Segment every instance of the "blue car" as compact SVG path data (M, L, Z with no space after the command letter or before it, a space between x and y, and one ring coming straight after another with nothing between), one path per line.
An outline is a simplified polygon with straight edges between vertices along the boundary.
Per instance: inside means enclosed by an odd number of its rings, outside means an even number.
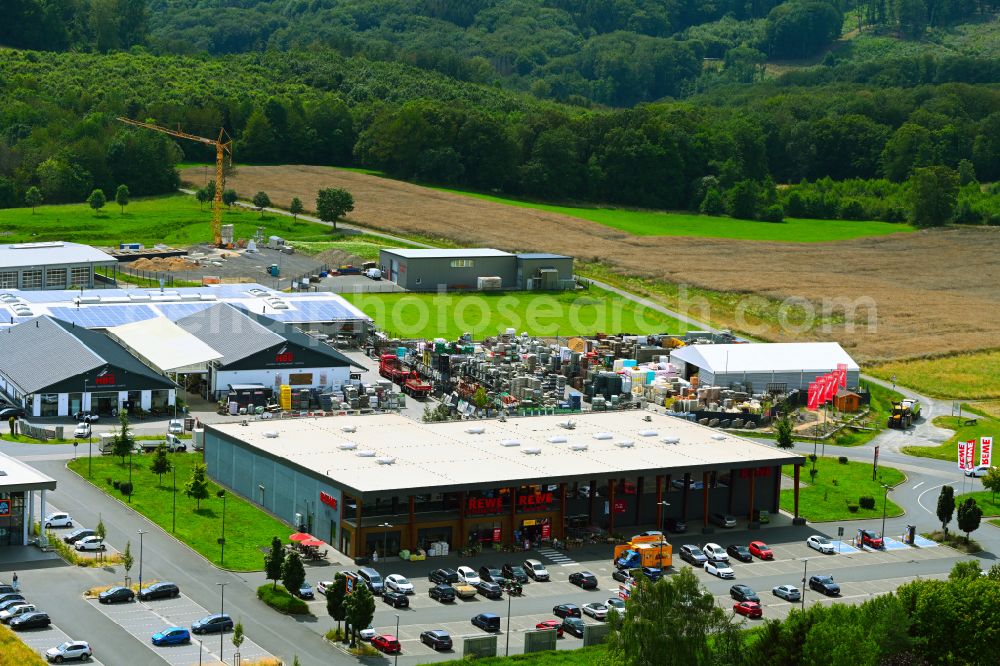
M151 640L153 645L160 646L185 644L190 642L191 638L188 630L180 627L171 627L153 635Z

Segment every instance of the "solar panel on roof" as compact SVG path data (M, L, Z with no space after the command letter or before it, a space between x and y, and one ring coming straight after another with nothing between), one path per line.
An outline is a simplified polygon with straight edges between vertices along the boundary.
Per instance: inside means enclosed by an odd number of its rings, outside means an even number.
M53 317L88 328L108 328L154 318L158 315L149 307L145 305L110 305L108 306L90 306L81 308L59 307L50 307L50 312Z
M278 312L272 311L270 308L262 314L278 321L291 322L336 321L358 319L357 315L340 302L330 300L323 302L306 301L294 302L294 310L286 310Z
M173 303L157 304L157 307L163 315L173 321L176 321L187 316L197 313L214 305L216 302L209 302L187 303Z

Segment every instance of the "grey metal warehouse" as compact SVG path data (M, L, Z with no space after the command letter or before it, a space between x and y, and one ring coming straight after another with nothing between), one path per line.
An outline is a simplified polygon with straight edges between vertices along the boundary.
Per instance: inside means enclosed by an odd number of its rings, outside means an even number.
M753 391L765 391L768 385L782 385L789 390L796 389L807 390L810 382L815 381L816 377L836 370L839 364L847 365L847 386L858 387L860 369L857 364L837 342L808 342L802 343L718 344L696 344L674 350L670 356L671 362L677 365L682 377L689 378L697 373L700 386L731 386L735 384L752 387Z
M454 549L473 543L515 543L520 539L564 538L575 525L601 524L611 533L632 526L665 524L668 518L697 523L709 532L709 514L726 512L747 521L756 521L761 510L777 513L782 465L793 465L794 513L798 513L798 478L804 457L680 419L639 411L576 414L569 423L564 416L537 416L494 421L424 423L393 415L212 424L205 427L205 459L210 477L289 523L316 535L348 556L370 555L374 550L389 554L445 541Z
M551 290L570 289L574 287L572 257L545 253L514 254L490 248L473 248L469 249L381 249L380 254L380 270L387 279L410 291L436 291L442 288L449 290Z
M0 288L30 290L91 288L94 284L94 269L98 267L112 267L118 262L115 258L91 246L67 242L39 242L4 245L0 245Z

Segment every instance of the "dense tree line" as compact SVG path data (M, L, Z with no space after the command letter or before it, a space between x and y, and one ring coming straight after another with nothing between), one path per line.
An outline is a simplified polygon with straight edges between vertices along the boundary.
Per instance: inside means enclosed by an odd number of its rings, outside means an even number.
M0 24L0 45L18 48L45 50L83 49L104 52L128 48L145 43L148 26L147 0L3 0Z
M903 220L912 216L912 179L921 168L944 167L961 180L953 207L955 220L996 223L995 192L971 184L1000 178L1000 90L986 86L954 84L891 88L839 83L795 88L780 81L715 91L686 101L647 105L619 111L591 111L549 103L392 64L320 54L274 52L209 59L126 54L117 55L10 53L0 63L6 103L0 110L0 205L24 205L29 188L38 187L46 202L81 201L95 188L110 192L125 183L133 196L169 191L177 184L172 165L181 159L213 159L203 147L119 124L114 117L122 115L211 135L222 125L235 139L238 162L369 166L397 177L547 199L591 201L652 208L684 209L776 221L785 216ZM113 81L115 86L92 85L93 81ZM802 183L787 189L774 183Z

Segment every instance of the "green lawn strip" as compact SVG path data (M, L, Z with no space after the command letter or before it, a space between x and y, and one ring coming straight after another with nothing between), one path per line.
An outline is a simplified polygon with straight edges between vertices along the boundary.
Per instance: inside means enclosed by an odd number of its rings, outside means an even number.
M455 339L465 332L471 332L475 338L496 334L508 327L540 336L571 336L598 333L632 332L636 334L670 332L679 333L688 330L688 326L677 320L597 288L581 292L523 292L452 294L380 293L341 294L348 300L372 317L380 328L395 336Z
M936 358L897 361L878 365L868 369L869 374L891 382L895 375L895 383L902 385L929 396L958 399L981 399L1000 398L1000 349Z
M991 492L985 491L978 491L956 495L955 500L956 507L962 504L965 500L970 498L974 499L979 507L982 511L984 517L1000 516L1000 499Z
M976 417L976 423L971 425L965 425L966 418L947 416L939 416L933 420L934 425L952 430L956 433L943 443L937 446L910 446L902 447L903 453L913 456L930 458L954 462L957 466L957 441L967 441L973 439L977 440L977 453L978 451L978 439L983 436L989 436L1000 437L1000 421L991 418L980 416Z
M5 626L0 625L0 666L44 666L47 662L36 652L21 640L14 631Z
M839 463L837 457L818 457L816 463L817 475L813 481L808 474L813 465L808 460L801 471L799 514L811 522L825 522L882 517L884 491L881 484L895 486L905 481L905 475L899 470L889 467L879 466L877 480L872 480L872 464L850 461L845 464ZM781 491L780 507L789 512L794 511L794 490L790 488ZM858 504L861 496L869 496L876 499L875 509L860 508L855 512L849 511L848 504ZM886 517L895 517L903 514L903 509L893 502L891 496L886 506ZM787 476L792 476L792 466L786 466L782 472Z
M798 242L811 243L836 241L914 231L912 226L902 224L873 221L821 220L787 218L783 224L703 215L693 213L559 205L510 198L456 189L433 187L436 189L496 203L557 213L580 218L618 229L637 236L676 236L722 238L745 240Z
M228 493L226 499L226 519L225 568L240 571L259 570L263 568L264 553L274 536L284 539L290 532L291 528L233 493ZM197 454L178 454L168 457L176 467L177 490L176 501L176 531L174 535L214 564L220 564L220 549L217 539L221 536L222 500L216 497L219 486L209 480L209 498L201 501L200 509L196 509L196 501L184 495L184 486L190 478L194 464L203 458ZM152 454L132 455L132 478L134 490L130 506L170 533L172 525L172 474L164 475L160 487L158 477L147 469L153 458ZM87 479L88 462L85 456L69 461L68 467L112 497L126 502L125 498L106 481L107 477L126 482L129 477L128 458L123 465L119 458L110 456L93 457L93 479Z
M175 194L164 196L134 199L123 212L112 201L98 216L86 203L38 206L33 214L30 208L0 209L0 230L6 233L4 242L45 241L63 240L100 246L117 246L119 242L141 242L150 247L158 243L179 246L211 242L211 205L201 206L192 195ZM252 238L258 227L265 226L267 235L278 235L289 240L322 241L330 239L331 229L324 225L282 215L268 214L262 219L259 213L236 207L223 210L222 224L234 224L235 238Z
M309 613L309 607L304 601L292 595L281 584L275 585L270 582L257 588L257 596L267 605L282 613L296 615Z
M508 657L472 658L433 662L437 666L497 666L509 664L517 664L525 666L599 666L606 663L606 656L607 648L603 645L590 646L569 650L548 651L529 654L521 654Z

